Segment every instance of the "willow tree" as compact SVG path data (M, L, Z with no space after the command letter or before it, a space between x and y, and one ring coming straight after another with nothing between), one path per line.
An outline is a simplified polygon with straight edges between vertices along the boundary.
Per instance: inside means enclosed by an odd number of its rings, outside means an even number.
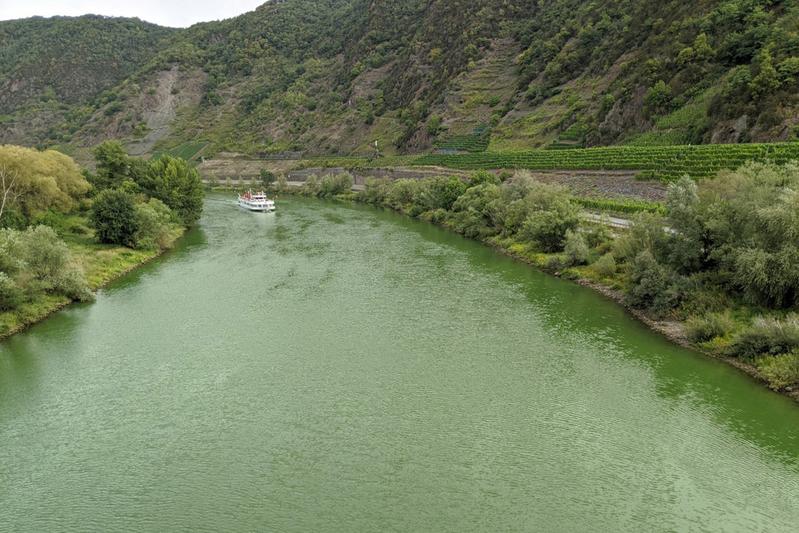
M52 209L66 212L76 207L77 201L89 191L90 187L77 164L68 156L52 150L42 151L11 145L2 145L0 149L0 184L2 188L2 207L0 214L11 209L18 210L27 218L36 213Z

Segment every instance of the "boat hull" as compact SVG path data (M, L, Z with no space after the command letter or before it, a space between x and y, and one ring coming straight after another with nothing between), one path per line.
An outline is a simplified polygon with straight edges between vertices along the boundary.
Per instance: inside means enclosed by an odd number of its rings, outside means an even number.
M239 201L238 204L240 208L253 212L266 212L275 211L276 209L274 202L268 202L264 204L254 204L243 201Z

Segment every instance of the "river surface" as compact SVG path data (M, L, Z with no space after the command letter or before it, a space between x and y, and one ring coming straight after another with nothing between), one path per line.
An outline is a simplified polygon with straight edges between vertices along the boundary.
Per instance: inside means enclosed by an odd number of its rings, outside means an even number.
M0 345L0 531L795 531L799 520L799 408L727 366L675 346L638 324L615 304L584 288L547 276L443 230L370 208L298 199L281 199L277 215L238 212L229 196L212 195L201 223L174 251L101 291L95 304L74 306Z

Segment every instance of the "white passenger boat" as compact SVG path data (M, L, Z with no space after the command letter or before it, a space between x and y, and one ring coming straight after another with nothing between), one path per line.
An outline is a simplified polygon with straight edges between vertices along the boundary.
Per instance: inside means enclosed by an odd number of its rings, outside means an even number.
M251 190L238 196L238 203L239 207L252 211L259 212L267 212L276 210L276 206L274 201L269 199L264 192L253 193Z

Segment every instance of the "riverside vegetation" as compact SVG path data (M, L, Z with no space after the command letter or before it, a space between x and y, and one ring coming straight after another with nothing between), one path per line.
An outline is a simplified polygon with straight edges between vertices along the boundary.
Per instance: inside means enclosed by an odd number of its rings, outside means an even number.
M313 197L347 199L382 207L443 226L486 243L548 271L570 278L587 280L620 292L627 305L657 320L681 321L686 338L703 350L742 363L777 390L791 392L799 383L799 232L799 167L796 163L778 164L749 162L737 170L721 172L717 177L697 182L685 176L671 184L664 207L638 213L630 230L614 234L604 225L590 222L581 217L580 202L559 186L541 183L524 174L503 180L488 171L477 171L467 182L457 177L441 177L418 180L368 179L363 192L351 193L353 178L345 174L312 177L297 192ZM285 190L285 181L278 181L277 188Z
M108 141L95 149L97 169L95 173L80 169L70 157L55 151L41 151L14 146L0 146L0 179L2 199L0 212L0 336L6 336L40 319L69 302L92 300L93 290L169 248L188 226L196 222L202 210L203 191L197 172L182 160L166 156L149 161L129 157L118 143Z

